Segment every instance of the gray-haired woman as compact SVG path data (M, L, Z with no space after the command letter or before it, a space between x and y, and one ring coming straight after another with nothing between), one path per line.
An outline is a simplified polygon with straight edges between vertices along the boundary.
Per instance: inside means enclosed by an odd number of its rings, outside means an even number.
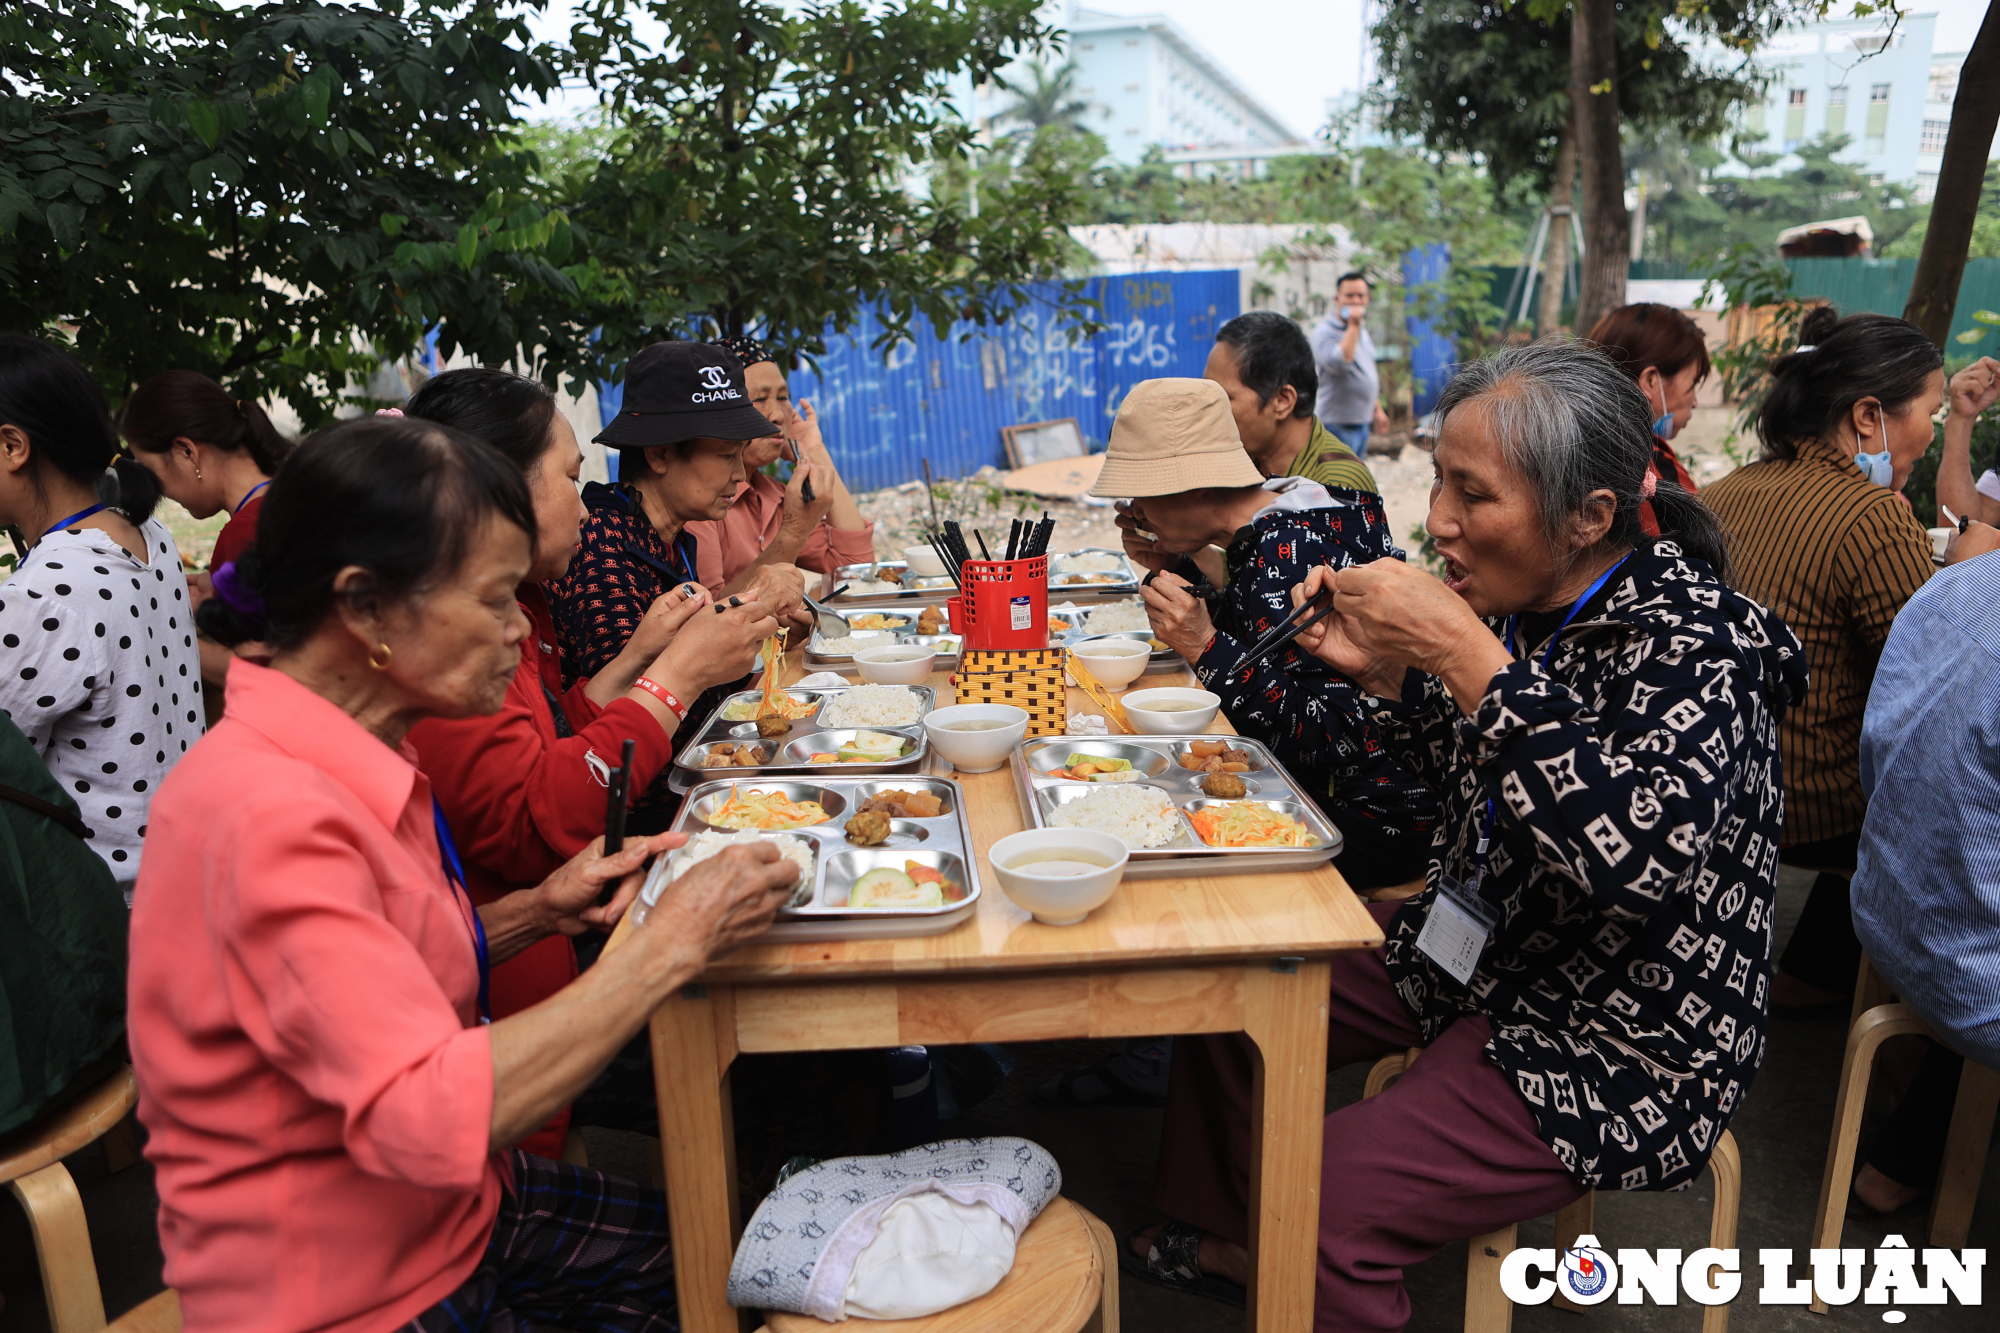
M1672 481L1648 482L1651 409L1609 358L1581 344L1538 343L1463 366L1442 397L1429 529L1445 562L1444 578L1393 560L1311 575L1294 597L1333 602L1334 613L1300 642L1356 682L1398 762L1438 792L1445 813L1422 895L1375 908L1387 948L1335 962L1328 1061L1335 1066L1421 1045L1425 1053L1388 1092L1326 1118L1316 1330L1401 1328L1410 1313L1401 1271L1447 1243L1554 1210L1589 1189L1667 1190L1698 1174L1761 1063L1780 806L1776 722L1806 685L1802 651L1782 622L1723 583L1724 547L1713 518ZM1176 1222L1134 1239L1131 1260L1159 1281L1222 1296L1245 1269L1248 1117L1256 1056L1244 1037L1178 1040L1155 1200ZM1663 537L1641 535L1640 500L1651 499Z

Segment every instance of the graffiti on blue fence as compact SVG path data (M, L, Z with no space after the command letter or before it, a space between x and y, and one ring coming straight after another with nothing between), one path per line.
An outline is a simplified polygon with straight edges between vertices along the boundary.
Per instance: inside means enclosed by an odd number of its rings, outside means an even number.
M1200 376L1217 328L1238 313L1240 283L1235 271L1138 274L1092 279L1086 293L1100 304L1101 332L1086 338L1056 316L1050 291L1041 291L1004 324L983 330L959 324L941 338L925 326L914 340L899 343L885 356L870 345L880 326L865 314L852 334L832 338L818 368L793 375L793 394L813 401L830 447L850 486L857 490L898 484L919 476L926 460L936 475L960 475L988 464L1005 465L1001 429L1026 422L1075 417L1085 438L1101 449L1124 393L1141 380L1165 376Z

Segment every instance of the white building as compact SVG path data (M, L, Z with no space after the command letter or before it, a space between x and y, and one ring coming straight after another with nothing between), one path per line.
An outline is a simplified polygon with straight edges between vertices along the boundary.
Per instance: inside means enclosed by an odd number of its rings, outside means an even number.
M1898 23L1882 16L1828 21L1783 30L1758 52L1754 63L1771 77L1764 101L1740 110L1737 127L1746 133L1763 136L1762 149L1786 155L1778 170L1796 165L1798 146L1825 133L1849 136L1850 144L1839 158L1862 168L1878 181L1912 185L1918 202L1928 202L1934 192L1960 71L1967 52L1933 53L1936 13L1905 14ZM1732 58L1718 47L1703 49L1703 60L1722 65Z
M1077 65L1073 96L1089 105L1085 124L1107 141L1112 158L1128 164L1138 162L1153 144L1162 147L1171 162L1252 164L1270 157L1312 150L1169 17L1159 15L1120 16L1078 7L1066 17L1067 45L1062 55ZM974 90L968 112L976 127L1005 130L997 121L1015 101L1015 95L991 82ZM1027 77L1018 67L1008 77L1021 82Z

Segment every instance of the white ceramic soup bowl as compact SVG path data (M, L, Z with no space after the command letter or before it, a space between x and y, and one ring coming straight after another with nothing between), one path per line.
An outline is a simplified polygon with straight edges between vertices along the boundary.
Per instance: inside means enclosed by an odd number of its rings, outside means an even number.
M910 573L920 576L940 576L946 573L945 563L937 552L928 545L903 548L902 556Z
M962 772L975 773L991 771L1000 767L1025 738L1029 715L1025 709L1003 704L967 704L935 709L925 716L924 725L932 746ZM968 722L990 723L999 722L1004 725L971 730L959 729Z
M917 685L925 683L934 670L936 655L934 648L892 643L860 649L852 657L863 682L874 684Z
M1107 688L1116 690L1125 688L1144 674L1151 660L1151 649L1149 643L1139 639L1102 639L1073 644L1070 650L1096 679Z
M1220 697L1212 692L1188 687L1165 687L1137 691L1127 694L1120 702L1134 730L1143 734L1201 734L1212 724L1219 710ZM1177 705L1171 708L1160 708L1162 704Z
M1028 830L1003 837L990 847L987 858L1006 897L1031 913L1035 920L1050 925L1074 925L1084 920L1088 913L1108 901L1122 879L1130 853L1122 839L1094 830L1064 828ZM1078 870L1079 863L1091 868Z

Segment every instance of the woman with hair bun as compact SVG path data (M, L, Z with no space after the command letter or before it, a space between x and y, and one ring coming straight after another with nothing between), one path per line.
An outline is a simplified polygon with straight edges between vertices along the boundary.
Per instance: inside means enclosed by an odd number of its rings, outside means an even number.
M1331 960L1326 1052L1329 1069L1424 1047L1391 1089L1327 1115L1321 1165L1315 1333L1404 1328L1411 1316L1403 1273L1447 1244L1559 1209L1591 1190L1661 1191L1692 1184L1754 1081L1765 1047L1765 962L1776 869L1761 850L1778 833L1777 723L1806 685L1796 640L1773 615L1724 584L1729 555L1715 518L1673 481L1650 474L1652 407L1608 358L1582 342L1543 341L1461 365L1441 396L1428 529L1445 564L1444 578L1397 558L1309 571L1293 603L1331 602L1332 613L1302 631L1296 643L1359 687L1328 700L1372 720L1395 763L1438 795L1441 814L1424 892L1402 902L1370 904L1386 945ZM1153 1200L1173 1221L1129 1239L1126 1266L1167 1287L1240 1300L1248 1272L1249 1190L1259 1054L1247 1035L1177 1037ZM1647 540L1636 511L1652 497L1664 534Z
M0 524L15 528L27 545L14 576L0 587L0 643L7 650L0 674L0 709L25 734L78 805L94 851L105 860L130 905L153 791L204 728L199 659L180 553L165 526L152 516L161 492L153 473L121 454L102 392L76 357L50 342L22 335L0 334Z
M233 398L218 383L196 372L176 369L151 377L135 390L120 413L119 428L137 460L157 477L162 493L202 520L224 510L231 516L216 540L209 559L209 572L189 577L195 607L212 594L213 573L238 559L253 541L263 494L292 445L255 402ZM210 688L212 716L219 716L220 695L232 655L212 640L200 639L203 682Z
M1687 426L1696 404L1696 391L1712 369L1707 344L1695 322L1683 312L1659 303L1637 303L1609 311L1592 329L1587 339L1608 355L1639 388L1656 414L1652 423L1653 455L1650 470L1655 479L1674 480L1691 495L1698 487L1676 454L1670 442ZM1659 527L1650 499L1640 506L1641 526L1646 535L1659 536Z
M1820 872L1798 924L1777 965L1772 988L1773 1012L1803 1014L1831 1006L1843 1012L1855 983L1861 950L1850 917L1849 892L1866 805L1859 774L1859 740L1874 668L1896 615L1934 570L1929 535L1898 491L1933 440L1933 420L1946 391L1942 354L1913 323L1871 312L1843 318L1824 305L1805 316L1796 349L1775 359L1757 422L1762 458L1705 488L1701 496L1731 535L1734 587L1777 612L1804 644L1812 675L1811 690L1782 726L1785 825L1779 855L1785 863ZM1959 537L1948 559L1974 553L1993 533L1983 526Z
M520 469L482 441L430 421L366 418L341 423L303 442L272 485L258 543L199 613L218 641L266 643L270 661L234 665L227 714L164 785L132 923L127 1014L149 1157L155 1166L165 1281L179 1292L187 1328L339 1333L562 1327L620 1333L664 1333L677 1325L665 1198L651 1190L517 1150L716 955L763 933L798 877L769 844L733 847L676 878L618 948L555 996L489 1023L488 970L550 935L612 926L636 899L646 859L682 844L683 836L634 837L608 857L596 841L548 875L475 909L452 833L407 735L422 720L475 717L502 708L531 627L514 596L535 562L540 521Z

